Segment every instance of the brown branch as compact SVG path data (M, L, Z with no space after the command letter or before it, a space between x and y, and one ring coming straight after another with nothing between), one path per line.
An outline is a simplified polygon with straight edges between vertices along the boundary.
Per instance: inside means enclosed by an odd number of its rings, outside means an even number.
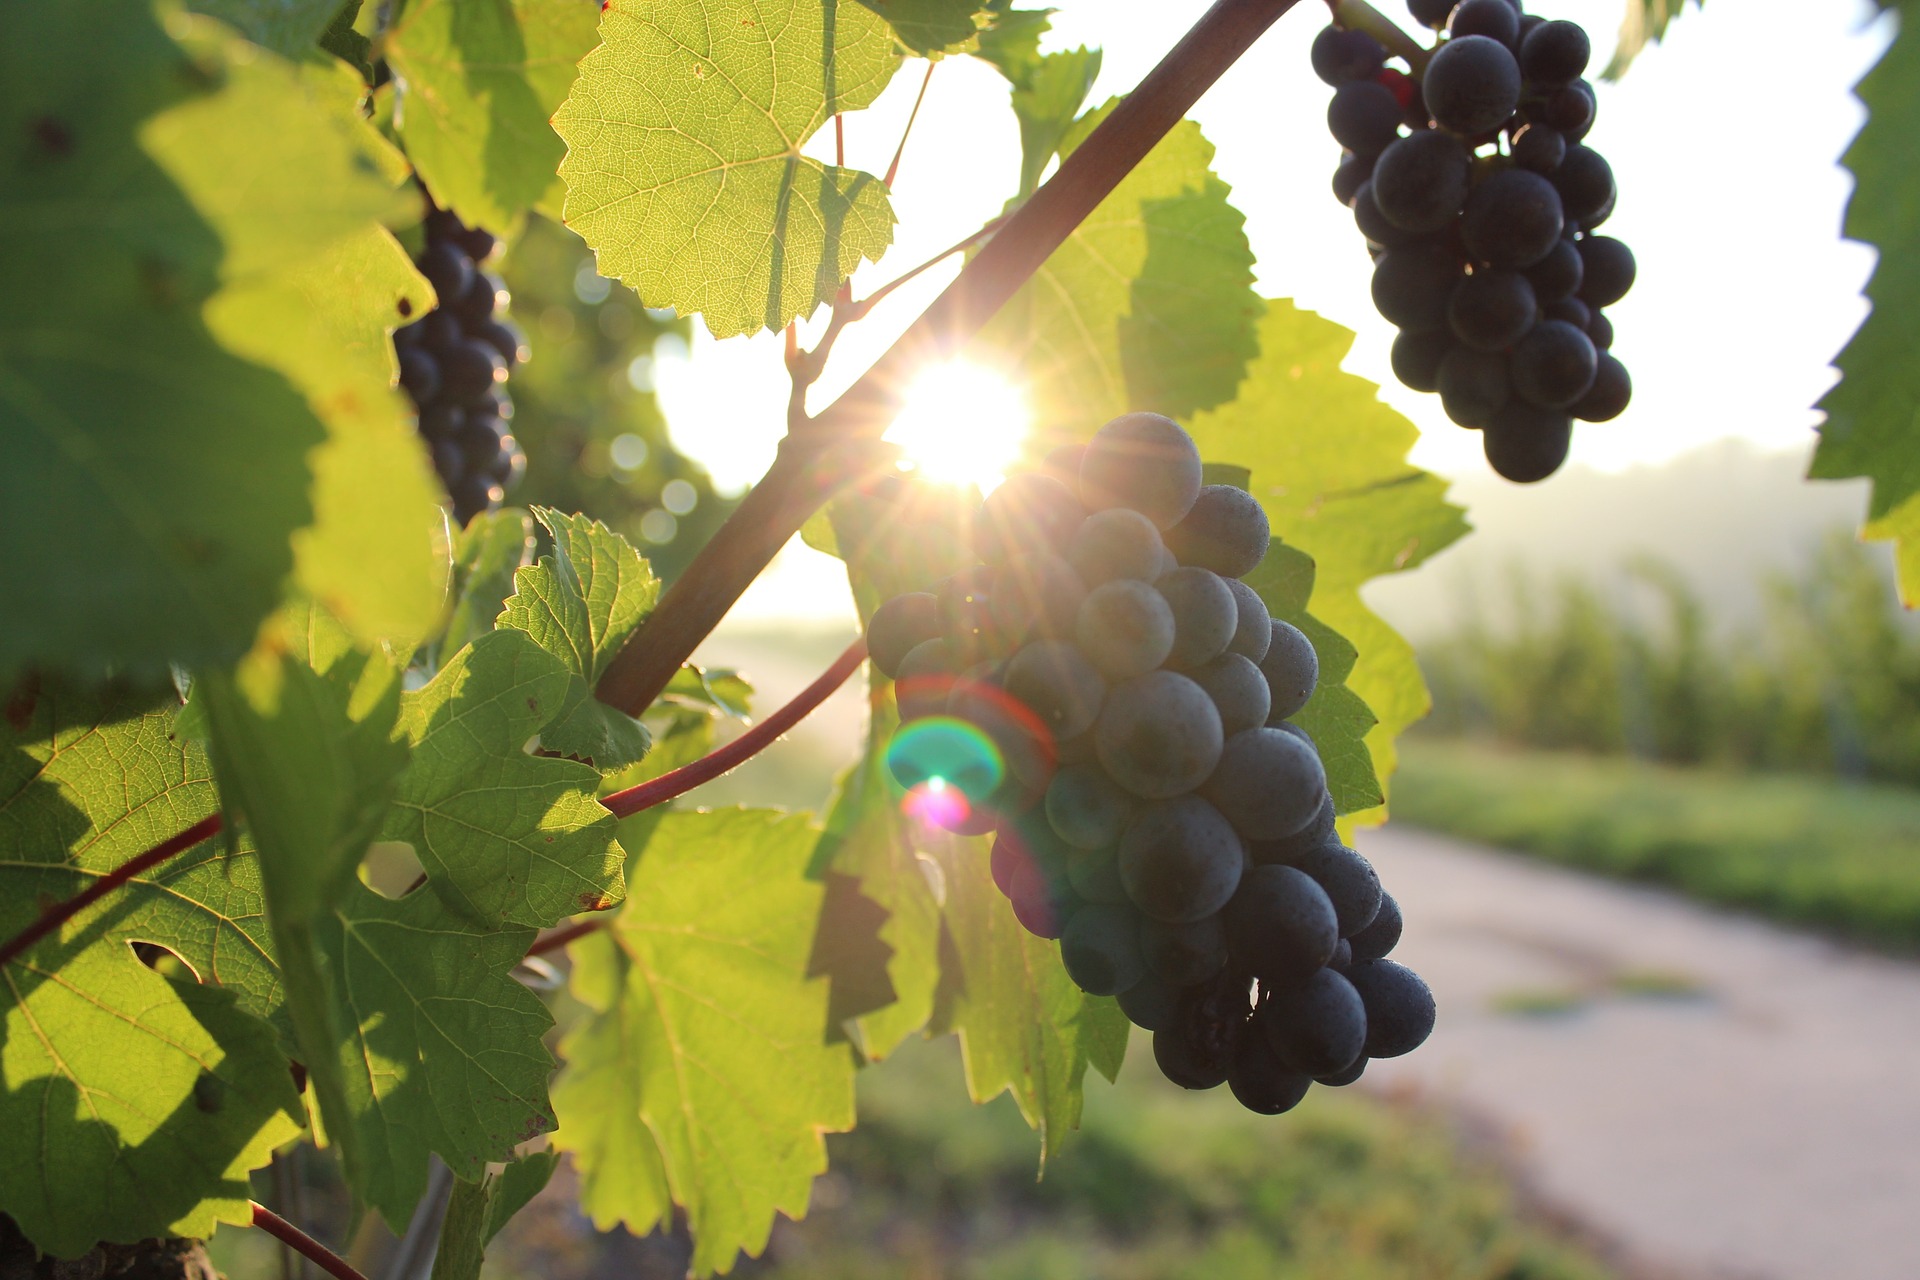
M86 908L140 874L201 843L219 833L223 826L223 815L215 813L130 860L98 880L79 895L48 906L31 924L0 947L0 966L10 963Z
M831 492L817 484L816 463L849 440L877 440L897 414L902 394L916 370L953 352L976 334L1069 235L1181 119L1205 91L1297 0L1216 0L1215 4L966 266L952 284L871 369L802 433L789 433L772 467L664 596L656 610L606 669L595 690L603 701L637 716L648 707L771 559Z
M636 786L604 797L601 804L622 819L670 800L737 767L790 730L846 682L867 656L864 639L856 639L822 675L787 703L732 741L698 760Z
M611 919L611 915L602 915L575 922L539 937L526 952L527 957L539 956L561 948L604 927Z
M281 1217L257 1202L251 1202L252 1225L265 1231L315 1264L337 1280L368 1280L365 1276L345 1260Z

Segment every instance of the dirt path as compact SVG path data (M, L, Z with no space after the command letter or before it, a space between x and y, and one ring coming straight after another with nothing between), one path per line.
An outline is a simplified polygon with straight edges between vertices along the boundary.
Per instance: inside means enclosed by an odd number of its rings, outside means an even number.
M1441 1003L1440 1027L1420 1053L1369 1068L1374 1087L1416 1086L1494 1120L1516 1140L1544 1197L1615 1237L1638 1256L1696 1274L1794 1280L1913 1280L1920 1275L1920 967L1692 905L1668 894L1591 878L1405 827L1363 833L1359 843L1407 910L1408 928L1397 955L1429 978Z

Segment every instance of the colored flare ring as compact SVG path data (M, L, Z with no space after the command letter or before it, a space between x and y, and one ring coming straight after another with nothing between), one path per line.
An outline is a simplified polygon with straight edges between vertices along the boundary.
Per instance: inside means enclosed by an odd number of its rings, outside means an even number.
M968 810L988 800L1006 776L1002 754L990 738L976 726L954 717L938 716L916 720L900 729L887 749L886 762L892 777L907 792L906 810L927 809L926 818L933 822L933 811L948 812L956 800Z

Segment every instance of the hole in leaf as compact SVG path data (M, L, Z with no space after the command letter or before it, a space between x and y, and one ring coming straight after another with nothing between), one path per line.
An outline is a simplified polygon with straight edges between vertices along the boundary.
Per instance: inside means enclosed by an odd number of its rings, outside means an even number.
M129 944L137 957L146 966L166 978L198 984L200 980L197 974L185 960L172 950L160 944L143 941L134 941Z
M425 872L410 843L397 841L380 841L372 844L359 869L360 878L367 886L388 899L397 900L405 897L423 882Z

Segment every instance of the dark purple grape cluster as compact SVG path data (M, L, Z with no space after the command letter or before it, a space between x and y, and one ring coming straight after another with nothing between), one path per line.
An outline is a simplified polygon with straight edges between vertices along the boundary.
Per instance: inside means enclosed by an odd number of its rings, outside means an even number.
M1387 50L1367 32L1328 26L1316 39L1311 56L1316 73L1335 88L1328 126L1345 151L1333 183L1336 197L1349 206L1374 260L1372 298L1381 315L1401 330L1391 350L1394 374L1415 391L1437 392L1451 421L1483 432L1485 453L1494 471L1515 482L1536 482L1553 473L1567 457L1573 420L1602 423L1623 413L1632 394L1628 370L1611 352L1613 327L1603 310L1624 296L1635 279L1635 258L1621 241L1594 233L1614 211L1617 192L1608 161L1584 141L1595 120L1595 93L1583 77L1592 49L1578 24L1523 14L1519 0L1409 0L1415 18L1447 33L1414 77L1387 65Z
M434 209L426 220L426 244L415 264L435 288L440 304L423 318L394 332L401 382L416 408L419 431L427 444L435 468L450 497L455 520L463 525L477 515L498 506L526 469L526 457L509 429L514 407L503 385L512 367L528 358L526 343L520 331L499 313L508 299L501 280L483 268L497 248L496 238L484 230L467 227L448 210Z
M994 835L990 873L1026 930L1058 942L1066 973L1087 993L1115 996L1130 1020L1153 1033L1154 1057L1169 1080L1195 1090L1226 1083L1248 1109L1275 1115L1296 1105L1314 1081L1337 1086L1358 1078L1368 1058L1406 1054L1426 1038L1435 1017L1431 993L1414 973L1385 958L1400 937L1401 915L1368 861L1340 841L1325 771L1313 739L1292 722L1316 689L1319 657L1305 633L1270 613L1243 577L1262 562L1271 543L1267 516L1244 488L1205 484L1194 440L1173 420L1144 412L1114 419L1085 446L1055 452L1043 469L1010 477L971 519L974 563L925 590L893 596L869 620L866 643L875 668L893 680L902 725L887 759L908 811L950 831Z

